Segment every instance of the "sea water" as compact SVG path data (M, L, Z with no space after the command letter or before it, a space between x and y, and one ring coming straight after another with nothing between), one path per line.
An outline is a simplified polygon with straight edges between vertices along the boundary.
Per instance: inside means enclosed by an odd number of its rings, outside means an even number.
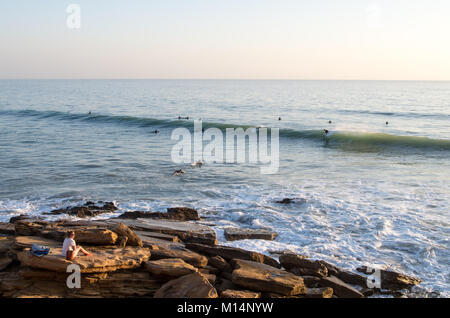
M119 212L100 217L112 217L129 210L162 211L171 206L187 206L198 209L203 219L215 225L221 243L267 253L287 249L316 258L324 259L351 270L360 265L375 264L419 277L424 281L416 291L421 296L450 296L449 248L450 216L450 82L380 81L268 81L212 80L0 80L0 221L8 221L10 217L22 214L38 215L56 208L97 200L116 201ZM204 128L257 127L279 128L279 172L271 175L260 174L260 165L247 163L209 163L199 168L172 162L171 150L176 142L170 138L172 131L179 127L193 129L193 119L201 119ZM272 229L280 234L275 241L249 240L226 243L222 229L229 226ZM285 205L274 202L286 197L295 198L294 204ZM180 168L186 172L175 178L171 173ZM325 139L323 129L329 130L332 134ZM178 116L189 116L189 120L178 120Z

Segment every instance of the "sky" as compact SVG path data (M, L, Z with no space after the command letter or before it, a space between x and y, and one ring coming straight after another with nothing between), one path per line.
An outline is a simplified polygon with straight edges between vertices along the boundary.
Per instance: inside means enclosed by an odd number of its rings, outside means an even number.
M450 80L450 1L446 0L264 0L72 0L12 0L0 0L0 78L131 78L184 79L329 79L356 80ZM80 7L80 28L69 28L67 22L73 22L72 12L66 12L71 3Z

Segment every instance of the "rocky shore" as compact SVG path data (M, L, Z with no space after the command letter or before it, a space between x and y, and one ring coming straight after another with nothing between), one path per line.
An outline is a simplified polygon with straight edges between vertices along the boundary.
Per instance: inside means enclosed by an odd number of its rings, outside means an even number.
M0 297L12 298L25 297L62 297L66 298L115 297L198 298L354 298L375 297L387 294L404 298L404 291L420 283L420 279L388 270L381 270L379 275L381 286L377 288L367 282L374 270L363 265L353 271L347 271L322 260L315 260L289 252L279 252L276 258L253 251L219 245L214 229L201 223L197 211L189 208L179 207L172 208L165 212L144 212L140 211L126 212L117 218L99 221L88 220L71 221L66 216L89 217L117 210L112 202L89 202L82 206L56 210L47 213L62 217L57 222L23 216L12 218L9 223L0 223ZM69 229L75 231L77 243L89 250L92 256L78 256L74 261L67 261L61 255L62 240ZM277 233L262 229L246 229L230 228L225 231L226 240L257 239L275 240ZM66 283L68 278L67 267L72 264L78 265L81 273L81 288L69 288ZM50 253L45 256L35 256L30 253L30 247L34 244L50 247Z

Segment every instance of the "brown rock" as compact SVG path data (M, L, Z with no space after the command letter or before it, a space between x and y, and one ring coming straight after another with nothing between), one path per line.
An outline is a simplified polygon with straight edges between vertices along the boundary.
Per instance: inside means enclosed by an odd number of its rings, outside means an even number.
M216 232L208 226L197 224L190 221L182 222L169 220L149 219L138 219L134 220L130 219L122 219L119 221L124 223L134 230L154 232L177 236L184 242L199 243L209 245L213 245L217 244ZM115 223L119 222L118 218L107 221L111 223L115 222Z
M117 208L113 202L98 202L102 205L96 205L92 202L88 202L82 206L77 206L68 208L58 209L54 210L49 213L43 213L46 214L50 214L54 215L65 214L81 218L90 217L96 216L103 213L109 213L113 212L117 210Z
M15 229L14 224L0 222L0 234L11 235L15 235Z
M331 276L329 277L325 277L320 280L319 285L322 287L331 287L333 290L335 295L341 298L364 298L364 295L360 292L354 288L348 285L336 277L335 276Z
M302 295L305 298L331 298L333 294L333 289L329 287L324 287L322 288L308 288L306 294Z
M79 230L75 230L75 239L77 243L83 243L95 245L114 245L118 237L116 233L106 229L81 229Z
M216 284L216 288L218 292L221 292L225 290L230 289L234 290L238 288L237 287L236 285L232 283L232 281L221 277L217 280Z
M315 269L309 268L305 268L295 267L288 270L288 271L296 275L301 276L310 276L323 277L327 277L328 273L326 268L325 267L321 268L320 267Z
M8 256L4 255L0 255L0 271L3 271L5 269L12 263L13 259Z
M289 204L294 202L294 199L288 198L284 198L284 199L277 201L276 202L276 203L283 204Z
M249 229L233 228L229 227L231 228L225 228L224 233L225 237L227 241L231 241L249 239L254 239L273 240L279 235L275 232L263 229Z
M338 274L337 273L337 277L343 281L348 284L355 285L359 285L363 287L367 287L367 278L355 273L350 272L345 270L340 270Z
M174 249L159 248L159 250L152 251L151 259L154 260L170 258L179 258L188 263L196 267L204 267L208 264L208 259L204 256L184 248L172 248Z
M381 289L400 290L398 289L410 288L421 283L420 279L390 270L380 270L381 282ZM368 274L372 274L374 270L370 270L367 266L363 266L357 269L357 271L362 272Z
M152 274L157 276L168 277L178 277L186 275L197 272L197 268L185 262L181 259L177 258L173 258L169 259L163 259L152 261L147 261L145 264L145 268Z
M259 298L261 297L261 293L244 290L235 290L230 289L223 291L220 293L220 297L223 298Z
M328 276L328 270L326 266L320 261L313 261L308 259L304 256L290 253L287 253L280 256L279 260L282 266L291 272L295 268L299 275L316 276Z
M154 298L217 298L218 296L216 289L210 284L207 278L198 273L193 273L170 281L163 285L160 289L155 292Z
M234 284L247 288L251 290L271 292L286 295L294 295L306 293L306 288L302 278L280 269L275 268L267 265L255 262L242 260L233 260L235 268L232 274L232 280Z
M18 258L22 265L34 268L43 269L58 272L66 272L67 266L73 263L79 265L82 273L94 273L115 271L121 269L128 269L140 267L141 263L147 261L150 256L150 250L145 248L129 247L124 248L94 248L88 249L92 256L79 256L72 261L67 261L61 254L61 249L51 249L49 255L39 257L32 255L27 249L17 254Z
M120 236L123 236L128 238L127 243L127 245L132 246L137 246L142 247L143 243L141 239L126 225L122 223L119 223L115 226L114 226L112 230Z
M315 276L302 276L303 279L305 284L308 288L317 288L320 280L320 278Z
M131 211L122 214L117 218L128 219L146 218L163 219L182 221L197 220L200 219L196 210L185 207L177 207L173 208L168 208L166 213L160 212Z
M232 272L232 268L225 259L220 256L217 255L217 256L210 257L208 260L208 264L216 268L221 271L226 272Z
M211 256L220 256L226 260L239 259L252 261L269 265L280 269L280 265L277 261L270 257L257 252L249 251L237 248L225 246L208 246L200 244L188 243L185 248L204 254Z

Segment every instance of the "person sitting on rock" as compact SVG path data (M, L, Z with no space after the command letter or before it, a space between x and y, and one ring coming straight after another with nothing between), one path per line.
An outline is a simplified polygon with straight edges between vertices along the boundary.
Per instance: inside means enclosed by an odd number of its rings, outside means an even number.
M69 231L63 243L62 251L62 255L66 258L66 260L72 261L77 256L80 251L85 255L87 256L92 255L80 246L77 246L74 239L75 237L75 232L73 231Z

